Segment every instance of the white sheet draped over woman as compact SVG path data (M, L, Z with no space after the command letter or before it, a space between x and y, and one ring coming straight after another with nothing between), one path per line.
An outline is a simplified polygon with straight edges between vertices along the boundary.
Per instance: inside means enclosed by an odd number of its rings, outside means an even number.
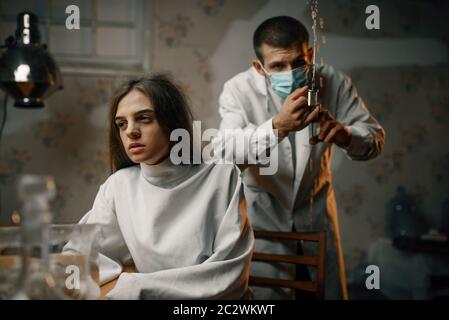
M111 299L138 299L141 290L146 289L146 298L163 299L239 299L248 296L248 282L249 267L254 241L252 232L246 213L239 212L239 202L243 194L241 184L240 171L232 165L219 165L175 166L167 159L161 163L151 166L144 164L120 170L110 176L100 188L92 209L81 219L80 223L101 223L103 237L100 241L100 284L105 283L119 276L116 286L106 296ZM122 273L122 264L131 257L139 273Z

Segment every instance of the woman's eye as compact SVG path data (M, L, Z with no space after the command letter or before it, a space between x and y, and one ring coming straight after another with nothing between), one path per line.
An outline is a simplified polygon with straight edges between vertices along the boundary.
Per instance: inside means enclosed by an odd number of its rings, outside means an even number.
M150 117L141 117L139 120L144 123L150 123L152 120L152 118Z
M124 122L117 122L116 124L119 129L123 129L125 127L126 123Z

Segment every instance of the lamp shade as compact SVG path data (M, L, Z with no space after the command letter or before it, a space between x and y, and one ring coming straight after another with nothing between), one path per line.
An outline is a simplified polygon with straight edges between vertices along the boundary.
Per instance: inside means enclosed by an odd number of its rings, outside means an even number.
M14 98L16 107L33 108L44 107L44 99L57 90L62 88L62 80L59 68L44 46L40 44L40 37L38 27L38 18L33 14L28 12L24 12L18 15L17 20L18 26L14 37L9 37L6 43L6 50L0 57L0 86L6 93Z

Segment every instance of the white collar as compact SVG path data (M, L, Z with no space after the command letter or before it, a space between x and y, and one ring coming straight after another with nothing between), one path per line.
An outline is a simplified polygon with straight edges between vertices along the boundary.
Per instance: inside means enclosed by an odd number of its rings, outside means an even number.
M170 157L167 157L166 159L159 163L155 165L149 165L144 163L140 163L141 172L144 178L149 182L154 185L161 187L170 187L177 184L182 181L185 176L190 173L190 165L176 165L172 163Z

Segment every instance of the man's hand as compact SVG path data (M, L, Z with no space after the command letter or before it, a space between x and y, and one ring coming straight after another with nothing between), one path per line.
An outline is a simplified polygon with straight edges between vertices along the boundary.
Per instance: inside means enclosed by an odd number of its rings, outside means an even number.
M318 120L319 108L315 108L312 112L309 106L308 108L306 94L309 87L305 86L296 90L287 97L280 111L273 119L273 129L278 130L278 137L283 138L288 135L292 131L297 131L301 130L307 126L312 122Z
M310 140L310 144L314 145L320 142L330 143L334 143L341 147L346 147L350 144L351 138L351 134L350 130L340 123L334 119L328 110L322 110L318 116L320 127L320 131L318 135L311 138Z

